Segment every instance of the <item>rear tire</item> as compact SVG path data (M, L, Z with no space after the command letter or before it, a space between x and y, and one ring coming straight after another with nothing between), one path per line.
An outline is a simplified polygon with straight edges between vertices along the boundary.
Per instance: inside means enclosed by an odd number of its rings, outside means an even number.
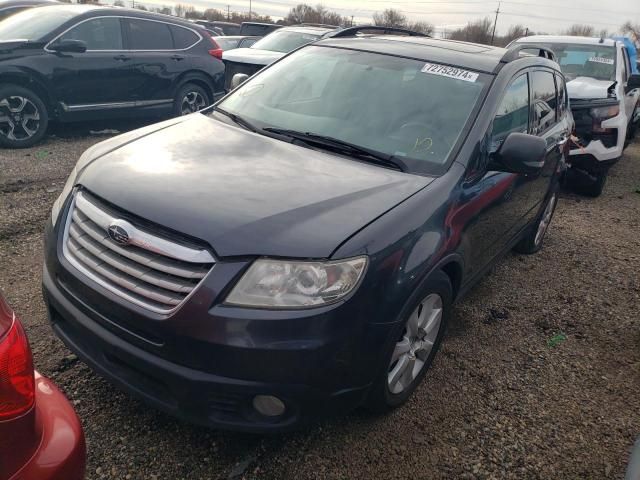
M5 85L0 88L0 146L15 149L30 147L41 141L47 131L49 119L46 107L40 97L30 90L16 85Z
M364 408L377 413L384 413L403 405L423 380L441 344L452 309L453 291L449 277L443 272L437 269L412 297L401 314L401 318L391 337L378 373L364 403Z
M178 91L174 99L174 116L182 116L197 112L211 105L211 100L207 91L202 87L193 83L186 83L178 89Z
M549 196L542 211L538 216L537 220L527 233L514 248L514 251L524 254L533 254L538 252L542 248L545 236L554 214L557 204L558 194L557 189L554 189Z

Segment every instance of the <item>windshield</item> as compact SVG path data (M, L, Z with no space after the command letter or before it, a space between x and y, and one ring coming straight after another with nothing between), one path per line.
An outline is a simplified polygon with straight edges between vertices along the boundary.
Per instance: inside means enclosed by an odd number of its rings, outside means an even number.
M278 30L268 35L254 44L251 48L286 53L290 52L308 43L318 40L321 36L317 35L293 31Z
M299 51L253 77L218 105L223 109L244 118L258 128L276 128L308 132L341 140L398 158L414 173L438 174L443 172L453 149L471 118L488 82L489 76L410 59L366 52L311 46Z
M616 77L615 72L615 57L616 51L613 46L557 43L537 43L535 44L551 49L555 55L563 73L568 81L572 80L578 77L589 77L601 80L606 80L615 81Z
M219 37L215 37L214 40L219 46L222 50L229 50L237 48L241 38Z
M73 8L68 8L57 6L49 6L45 7L31 8L18 13L0 22L0 41L17 40L37 41L44 37L51 32L72 18L78 15L78 10Z

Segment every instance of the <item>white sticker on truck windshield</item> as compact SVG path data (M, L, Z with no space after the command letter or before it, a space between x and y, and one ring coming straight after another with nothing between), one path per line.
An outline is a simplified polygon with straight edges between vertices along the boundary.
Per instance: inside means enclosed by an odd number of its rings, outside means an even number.
M436 64L426 63L421 71L425 73L442 76L459 80L470 82L475 82L480 74L472 72L463 69Z
M592 57L588 60L589 62L598 63L612 65L614 64L614 60L609 58L599 57Z

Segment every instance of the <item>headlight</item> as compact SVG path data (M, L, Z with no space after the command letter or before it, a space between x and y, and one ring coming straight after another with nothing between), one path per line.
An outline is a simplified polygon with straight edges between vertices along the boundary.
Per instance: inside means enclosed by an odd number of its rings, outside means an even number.
M326 305L342 298L356 288L366 269L367 257L358 257L353 259L331 262L299 262L261 259L254 262L226 299L226 304L254 307L281 308L295 308Z
M620 109L619 105L612 105L614 106L609 106L592 108L590 112L593 119L604 120L615 117L620 113Z
M61 209L63 204L73 188L74 187L77 175L77 167L74 167L61 193L54 203L52 208L51 217L52 225L56 226L55 225Z

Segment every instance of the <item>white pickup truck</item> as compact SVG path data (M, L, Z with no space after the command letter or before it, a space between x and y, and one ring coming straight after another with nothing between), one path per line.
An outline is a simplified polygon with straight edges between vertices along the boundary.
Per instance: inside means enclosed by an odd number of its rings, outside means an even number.
M576 126L575 135L572 139L569 162L571 167L567 179L578 192L591 196L599 196L605 184L609 168L620 158L637 125L636 110L640 96L640 75L633 74L628 52L622 42L610 39L583 37L541 35L521 38L514 42L546 47L553 50L567 82L567 89Z

